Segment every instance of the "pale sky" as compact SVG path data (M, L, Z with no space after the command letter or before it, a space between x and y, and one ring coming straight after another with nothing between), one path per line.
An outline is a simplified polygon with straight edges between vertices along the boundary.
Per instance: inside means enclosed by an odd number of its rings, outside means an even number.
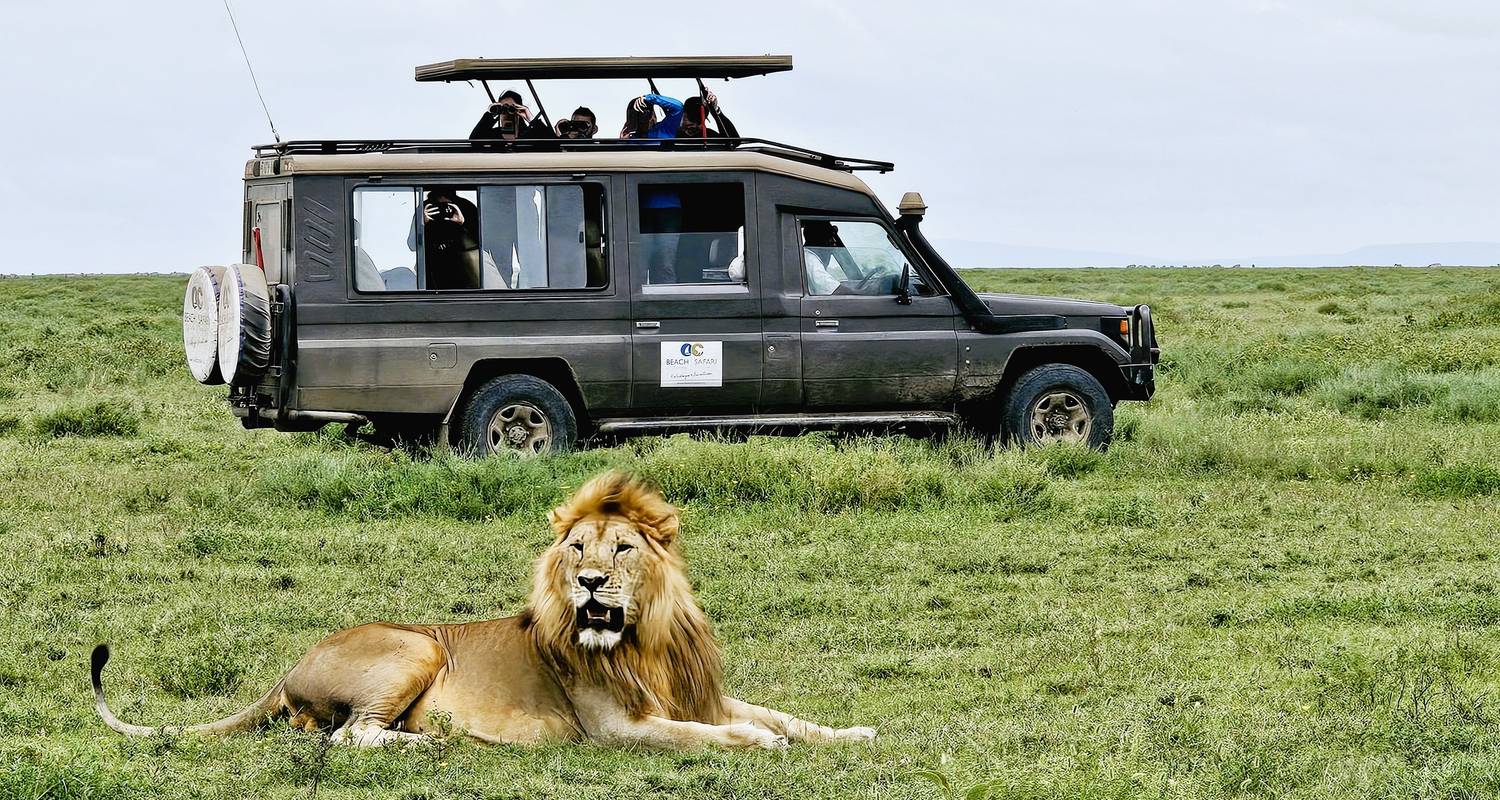
M896 173L868 179L889 207L908 189L921 190L930 207L926 228L932 237L1188 258L1229 253L1318 253L1383 243L1500 240L1500 3L1463 0L1138 0L958 3L821 0L745 3L444 2L239 0L233 4L277 126L285 138L463 137L485 104L478 86L414 83L413 66L452 58L601 55L792 54L797 68L788 74L711 85L743 134L896 162ZM238 259L242 167L252 144L271 140L220 0L49 3L0 0L0 101L6 109L0 175L0 272L176 271ZM644 88L631 81L537 85L554 119L581 102L594 107L605 131L618 130L625 102ZM691 93L691 82L662 82L666 92Z

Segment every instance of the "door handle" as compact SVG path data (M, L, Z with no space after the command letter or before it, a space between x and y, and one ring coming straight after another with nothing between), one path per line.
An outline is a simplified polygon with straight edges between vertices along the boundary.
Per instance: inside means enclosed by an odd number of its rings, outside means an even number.
M837 320L820 319L815 321L815 327L824 328L835 328L839 327L839 321Z
M660 321L637 321L634 326L639 329L656 329L660 328Z

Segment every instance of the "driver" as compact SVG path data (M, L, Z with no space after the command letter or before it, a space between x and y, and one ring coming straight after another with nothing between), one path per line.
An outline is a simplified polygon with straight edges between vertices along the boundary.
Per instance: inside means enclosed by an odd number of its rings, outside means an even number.
M522 103L522 96L514 90L505 90L497 101L491 104L478 121L469 135L470 139L488 140L545 139L556 138L554 132L541 120L532 120L529 109Z
M838 236L838 229L833 223L819 220L810 220L803 223L803 250L808 294L822 296L838 293L844 279L843 271L836 261L836 253L842 249L843 245Z

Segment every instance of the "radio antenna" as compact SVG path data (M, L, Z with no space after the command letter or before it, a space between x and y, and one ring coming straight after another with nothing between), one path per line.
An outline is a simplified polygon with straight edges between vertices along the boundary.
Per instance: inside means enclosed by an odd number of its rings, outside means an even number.
M260 87L235 19L229 0L224 0L224 5L243 56L256 93L264 112L276 143L282 143L275 126Z

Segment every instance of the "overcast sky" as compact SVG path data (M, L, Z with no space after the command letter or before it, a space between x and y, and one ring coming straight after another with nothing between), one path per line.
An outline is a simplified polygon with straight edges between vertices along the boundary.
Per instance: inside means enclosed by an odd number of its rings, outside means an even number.
M1500 240L1500 4L1489 0L1137 0L961 3L818 0L746 3L443 2L238 0L234 8L282 137L462 137L485 105L479 87L414 83L413 66L454 57L792 53L793 73L713 85L742 133L898 163L896 173L869 180L890 207L906 189L920 189L931 207L926 228L933 237L1189 258L1227 254L1340 252L1371 243ZM44 3L3 0L6 24L0 30L0 98L5 110L0 188L0 272L179 270L238 258L242 166L250 145L271 139L220 0ZM618 130L625 102L643 87L623 81L582 85L547 82L537 87L554 118L582 101L595 108L606 131ZM663 82L663 90L689 93L691 82Z

